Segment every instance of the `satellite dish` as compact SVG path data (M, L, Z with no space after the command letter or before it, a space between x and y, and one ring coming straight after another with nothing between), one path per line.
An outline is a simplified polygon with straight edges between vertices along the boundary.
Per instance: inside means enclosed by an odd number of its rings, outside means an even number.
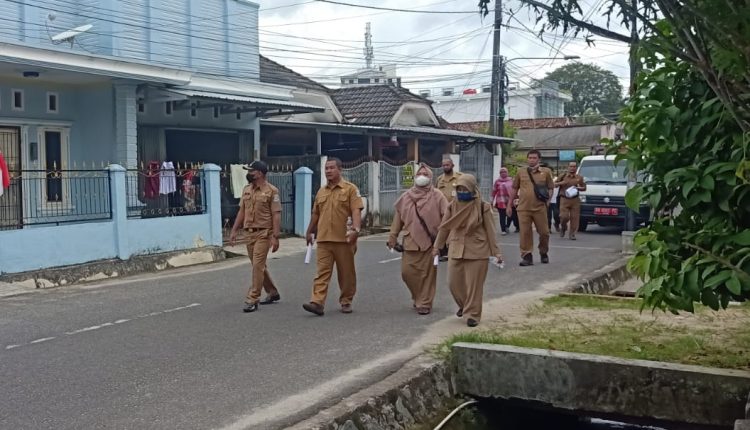
M91 24L86 24L63 32L51 37L52 43L58 44L66 41L70 41L72 47L74 40L76 36L89 30L93 27Z

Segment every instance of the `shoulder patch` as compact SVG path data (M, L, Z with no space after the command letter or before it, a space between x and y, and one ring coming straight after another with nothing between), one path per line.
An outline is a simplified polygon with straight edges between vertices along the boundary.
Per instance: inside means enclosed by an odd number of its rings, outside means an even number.
M273 197L273 202L280 202L280 198L278 194L274 194Z
M357 197L361 197L361 194L358 188L357 187L356 192Z

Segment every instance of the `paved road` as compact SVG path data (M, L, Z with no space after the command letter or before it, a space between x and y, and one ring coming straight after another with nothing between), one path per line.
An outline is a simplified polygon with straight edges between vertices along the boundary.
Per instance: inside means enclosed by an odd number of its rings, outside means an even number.
M244 261L237 259L217 264L86 287L69 287L1 299L0 307L0 429L136 429L282 428L385 376L422 349L415 342L438 323L457 331L465 326L453 315L455 308L445 285L445 266L441 266L437 304L432 315L420 318L413 312L406 288L401 284L397 256L386 252L382 236L362 239L357 256L359 289L351 316L337 312L337 286L332 286L325 318L303 312L300 305L308 299L315 265L304 265L301 253L272 260L269 267L281 287L282 301L251 315L240 312L249 273ZM517 234L500 237L508 267L502 271L491 269L485 292L486 300L537 288L543 283L585 275L617 258L621 240L618 232L591 227L592 232L580 234L577 242L552 237L551 264L524 268L518 267Z

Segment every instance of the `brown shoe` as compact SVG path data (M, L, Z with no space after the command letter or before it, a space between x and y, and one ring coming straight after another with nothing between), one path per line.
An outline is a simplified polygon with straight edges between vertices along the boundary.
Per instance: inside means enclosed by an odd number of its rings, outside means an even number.
M571 234L569 237L570 240L577 240L575 235Z
M342 304L341 307L341 312L345 314L349 314L353 312L351 304Z
M312 302L303 304L303 309L311 313L313 313L319 316L323 316L324 314L324 309L322 305Z

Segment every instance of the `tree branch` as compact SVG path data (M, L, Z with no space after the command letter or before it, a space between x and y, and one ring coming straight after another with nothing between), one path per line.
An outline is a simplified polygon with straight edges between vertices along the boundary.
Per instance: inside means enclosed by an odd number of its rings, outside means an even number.
M630 43L631 39L630 35L624 35L583 21L573 17L569 14L560 12L552 7L534 0L521 0L521 2L530 6L544 10L549 14L556 18L569 23L579 28L587 30L590 32L599 36L615 40L626 43Z
M729 268L738 274L739 278L750 280L750 275L749 275L739 267L735 265L728 260L722 257L718 256L703 248L697 245L692 244L687 242L682 242L683 245L687 247L697 251L703 254L707 257Z

